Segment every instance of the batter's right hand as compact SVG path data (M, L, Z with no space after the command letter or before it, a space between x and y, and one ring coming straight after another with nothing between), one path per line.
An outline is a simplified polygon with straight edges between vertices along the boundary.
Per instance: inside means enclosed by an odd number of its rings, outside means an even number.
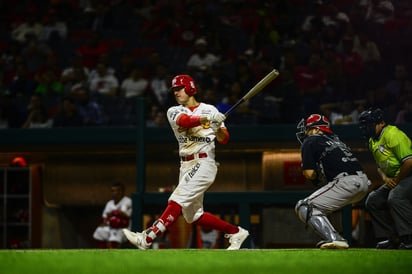
M222 113L218 112L214 112L216 113L213 113L208 116L208 120L211 122L222 123L226 118L226 116Z

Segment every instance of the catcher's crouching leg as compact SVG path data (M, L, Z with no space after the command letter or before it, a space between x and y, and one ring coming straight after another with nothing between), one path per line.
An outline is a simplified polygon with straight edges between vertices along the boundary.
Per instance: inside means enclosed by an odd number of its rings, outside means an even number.
M334 228L328 219L325 214L315 207L314 207L307 202L307 200L299 200L295 207L295 211L300 220L308 226L310 226L325 242L342 241L346 241Z

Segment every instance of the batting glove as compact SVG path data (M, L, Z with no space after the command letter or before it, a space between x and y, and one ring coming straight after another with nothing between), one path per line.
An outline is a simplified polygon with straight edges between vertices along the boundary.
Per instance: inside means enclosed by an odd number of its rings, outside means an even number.
M210 124L210 128L216 133L220 128L222 123L216 122L211 122Z
M226 118L227 117L223 114L219 112L216 112L211 114L208 116L208 120L211 122L213 122L222 123Z

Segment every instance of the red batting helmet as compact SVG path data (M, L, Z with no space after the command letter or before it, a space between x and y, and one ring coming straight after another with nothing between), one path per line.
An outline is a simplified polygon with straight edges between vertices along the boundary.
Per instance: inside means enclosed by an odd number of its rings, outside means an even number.
M184 90L187 95L192 96L197 92L196 86L194 80L191 76L187 75L178 75L173 78L172 83L171 90L175 90L173 89L179 87L184 87Z

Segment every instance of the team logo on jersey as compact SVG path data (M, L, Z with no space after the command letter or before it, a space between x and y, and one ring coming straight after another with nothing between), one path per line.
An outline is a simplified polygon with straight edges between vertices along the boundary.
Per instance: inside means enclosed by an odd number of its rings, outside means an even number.
M185 181L187 182L191 181L189 180L194 177L198 170L200 166L200 163L196 163L196 164L190 171L185 178Z
M201 125L204 129L209 129L210 127L210 121L207 122Z

